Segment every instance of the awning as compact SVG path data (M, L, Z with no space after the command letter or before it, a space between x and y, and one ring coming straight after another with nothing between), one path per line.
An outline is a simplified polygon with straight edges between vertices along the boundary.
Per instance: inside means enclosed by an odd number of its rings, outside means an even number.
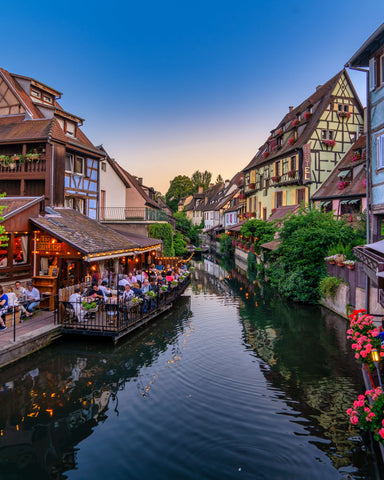
M324 201L320 203L320 207L326 207L332 203L330 200L328 201Z
M349 200L348 204L356 204L360 203L361 199L351 199L353 200Z
M345 170L341 170L337 175L339 178L343 178L347 176L350 172L350 169L343 169Z

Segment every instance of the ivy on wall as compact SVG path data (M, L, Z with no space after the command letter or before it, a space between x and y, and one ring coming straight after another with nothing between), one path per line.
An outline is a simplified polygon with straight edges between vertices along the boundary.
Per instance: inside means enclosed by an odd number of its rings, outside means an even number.
M148 227L148 234L150 238L155 238L163 240L163 255L166 256L171 257L175 256L175 251L173 241L173 231L171 225L166 223L159 224L153 224Z

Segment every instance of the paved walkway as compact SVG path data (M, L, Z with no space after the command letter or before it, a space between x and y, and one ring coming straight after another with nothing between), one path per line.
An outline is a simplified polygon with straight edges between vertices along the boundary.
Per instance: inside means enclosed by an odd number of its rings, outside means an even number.
M60 328L54 324L54 319L53 312L41 311L22 323L16 325L16 341L14 341L14 329L7 318L7 329L0 332L0 367L17 360L50 343L53 334L59 334Z

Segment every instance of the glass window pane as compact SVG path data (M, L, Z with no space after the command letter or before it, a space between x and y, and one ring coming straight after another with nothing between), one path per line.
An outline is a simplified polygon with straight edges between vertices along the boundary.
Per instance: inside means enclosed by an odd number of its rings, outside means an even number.
M14 237L13 254L13 264L15 265L24 264L28 262L28 236L26 235L15 235Z

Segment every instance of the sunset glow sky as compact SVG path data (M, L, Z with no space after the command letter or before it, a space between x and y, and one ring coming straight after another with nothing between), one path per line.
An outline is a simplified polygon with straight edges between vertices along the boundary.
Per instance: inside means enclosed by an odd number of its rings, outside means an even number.
M225 178L230 178L247 164L291 105L296 106L341 69L350 57L384 20L384 3L380 0L363 2L355 0L311 2L306 1L212 0L147 2L82 0L59 3L20 0L19 2L1 2L2 32L0 66L11 72L33 77L63 92L61 103L64 109L86 119L83 130L94 144L103 144L109 153L131 173L144 178L144 183L166 193L171 178L180 174L191 175L196 169L212 171L214 179L219 173ZM352 79L365 106L365 74L351 73Z

